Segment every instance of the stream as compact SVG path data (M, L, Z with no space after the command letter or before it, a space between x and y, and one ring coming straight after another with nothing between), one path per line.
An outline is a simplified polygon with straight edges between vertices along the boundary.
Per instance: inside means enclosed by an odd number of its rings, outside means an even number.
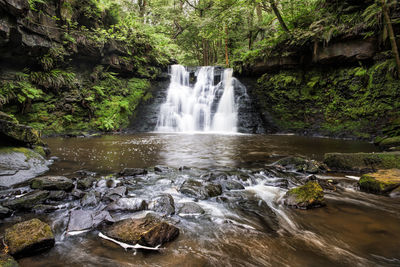
M38 217L51 224L56 236L56 246L48 252L19 260L20 266L222 266L273 266L400 266L400 200L358 192L355 181L336 173L334 178L340 180L336 191L325 192L326 206L318 209L306 210L291 209L282 205L281 199L287 190L279 178L272 175L265 170L270 164L287 155L302 155L321 160L325 152L372 152L377 149L371 144L355 141L282 135L258 135L170 134L149 133L130 135L113 135L90 138L46 138L53 156L59 157L50 168L49 174L62 175L73 178L78 170L96 172L96 177L114 174L126 167L148 168L149 173L132 179L128 194L149 201L161 193L170 193L178 210L167 219L181 230L178 239L164 245L162 251L156 252L125 250L112 242L99 238L97 229L74 236L65 235L70 210L80 206L79 201L72 200L53 213L20 213L4 221L1 228L31 217ZM178 188L188 179L207 180L222 175L225 179L239 181L245 189L229 190L224 189L222 195L206 199L196 199L181 193ZM204 214L187 215L179 212L179 206L187 202L196 203L204 210ZM115 218L140 217L148 211L127 212L117 212L110 214ZM160 173L151 168L157 165L169 166L167 170ZM182 171L176 169L186 165Z

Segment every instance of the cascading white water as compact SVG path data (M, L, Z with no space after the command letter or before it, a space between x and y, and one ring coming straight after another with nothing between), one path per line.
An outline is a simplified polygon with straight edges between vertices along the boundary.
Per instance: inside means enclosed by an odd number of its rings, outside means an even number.
M225 69L223 75L223 81L214 86L214 67L201 67L198 73L195 85L192 88L189 83L189 73L182 65L173 65L171 68L171 81L168 90L166 102L161 105L160 111L156 128L156 131L163 132L228 132L232 133L237 131L236 125L237 123L237 108L235 104L232 69ZM223 93L218 104L217 112L213 112L214 103L218 98L216 97L218 89L223 86Z

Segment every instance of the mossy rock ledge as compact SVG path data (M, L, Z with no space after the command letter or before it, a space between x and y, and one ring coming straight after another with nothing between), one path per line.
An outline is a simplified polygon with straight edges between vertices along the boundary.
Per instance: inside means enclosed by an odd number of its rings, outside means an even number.
M389 169L396 168L400 169L400 152L384 152L380 153L329 153L325 154L324 163L328 165L329 168L336 171L351 172L356 172L365 173L372 172L379 169Z
M35 218L31 220L22 222L14 225L11 227L5 230L4 239L5 243L8 247L9 251L9 254L17 258L23 257L25 256L34 255L47 250L53 247L55 243L54 235L50 226L40 220Z
M378 194L388 194L393 191L400 186L400 169L390 169L386 170L380 170L374 173L365 174L361 177L359 181L359 185L361 190L366 192Z
M106 230L106 234L110 237L125 243L134 245L139 244L145 246L155 247L159 245L162 245L167 242L174 240L179 234L179 229L176 227L156 217L152 214L148 214L147 216L141 219L127 219L116 223Z
M284 204L290 207L302 209L308 209L312 208L321 207L325 205L324 196L323 190L319 183L315 181L308 181L305 185L294 188L289 190L284 197Z

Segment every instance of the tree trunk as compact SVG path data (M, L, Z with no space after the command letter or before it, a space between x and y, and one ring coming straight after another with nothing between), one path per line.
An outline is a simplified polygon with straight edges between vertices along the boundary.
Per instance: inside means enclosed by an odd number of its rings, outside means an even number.
M226 67L229 67L229 62L228 47L228 28L226 24L225 26L225 51Z
M284 21L275 2L275 0L269 0L269 1L274 13L278 20L280 24L284 31L289 32L289 30Z
M386 4L386 0L381 0L382 2L382 10L384 15L385 23L386 24L390 39L392 51L394 55L397 67L397 77L399 77L400 75L400 58L397 46L396 39L392 25L391 20L389 13L389 9Z

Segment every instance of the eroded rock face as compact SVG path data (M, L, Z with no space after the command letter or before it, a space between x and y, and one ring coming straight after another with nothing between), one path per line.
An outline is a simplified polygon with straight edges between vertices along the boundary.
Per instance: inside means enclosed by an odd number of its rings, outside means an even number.
M159 245L162 245L167 242L174 240L179 234L179 229L172 225L168 223L157 218L150 214L148 214L145 218L141 219L127 219L116 223L112 226L106 231L106 235L122 242L134 245L139 244L145 246L155 247Z
M359 183L358 181L361 190L366 192L380 194L388 194L400 186L400 169L389 169L387 170L380 170L374 173L365 174L360 178Z
M322 187L315 181L308 181L305 185L298 187L292 189L288 191L284 197L284 201L285 205L296 208L302 209L306 209L324 206L325 204L324 199L324 195Z
M21 257L29 255L33 255L49 249L54 246L55 242L54 236L51 228L48 224L43 222L38 219L33 219L28 221L27 221L16 224L5 231L4 239L9 249L10 254L15 257Z
M6 186L8 187L20 183L24 182L28 180L44 173L49 170L48 166L50 163L44 159L41 155L30 149L22 147L18 148L5 147L0 149L0 186Z
M70 179L66 177L62 176L43 176L45 177L40 177L34 178L31 182L31 188L35 189L50 190L58 190L71 191L74 186L73 181Z

